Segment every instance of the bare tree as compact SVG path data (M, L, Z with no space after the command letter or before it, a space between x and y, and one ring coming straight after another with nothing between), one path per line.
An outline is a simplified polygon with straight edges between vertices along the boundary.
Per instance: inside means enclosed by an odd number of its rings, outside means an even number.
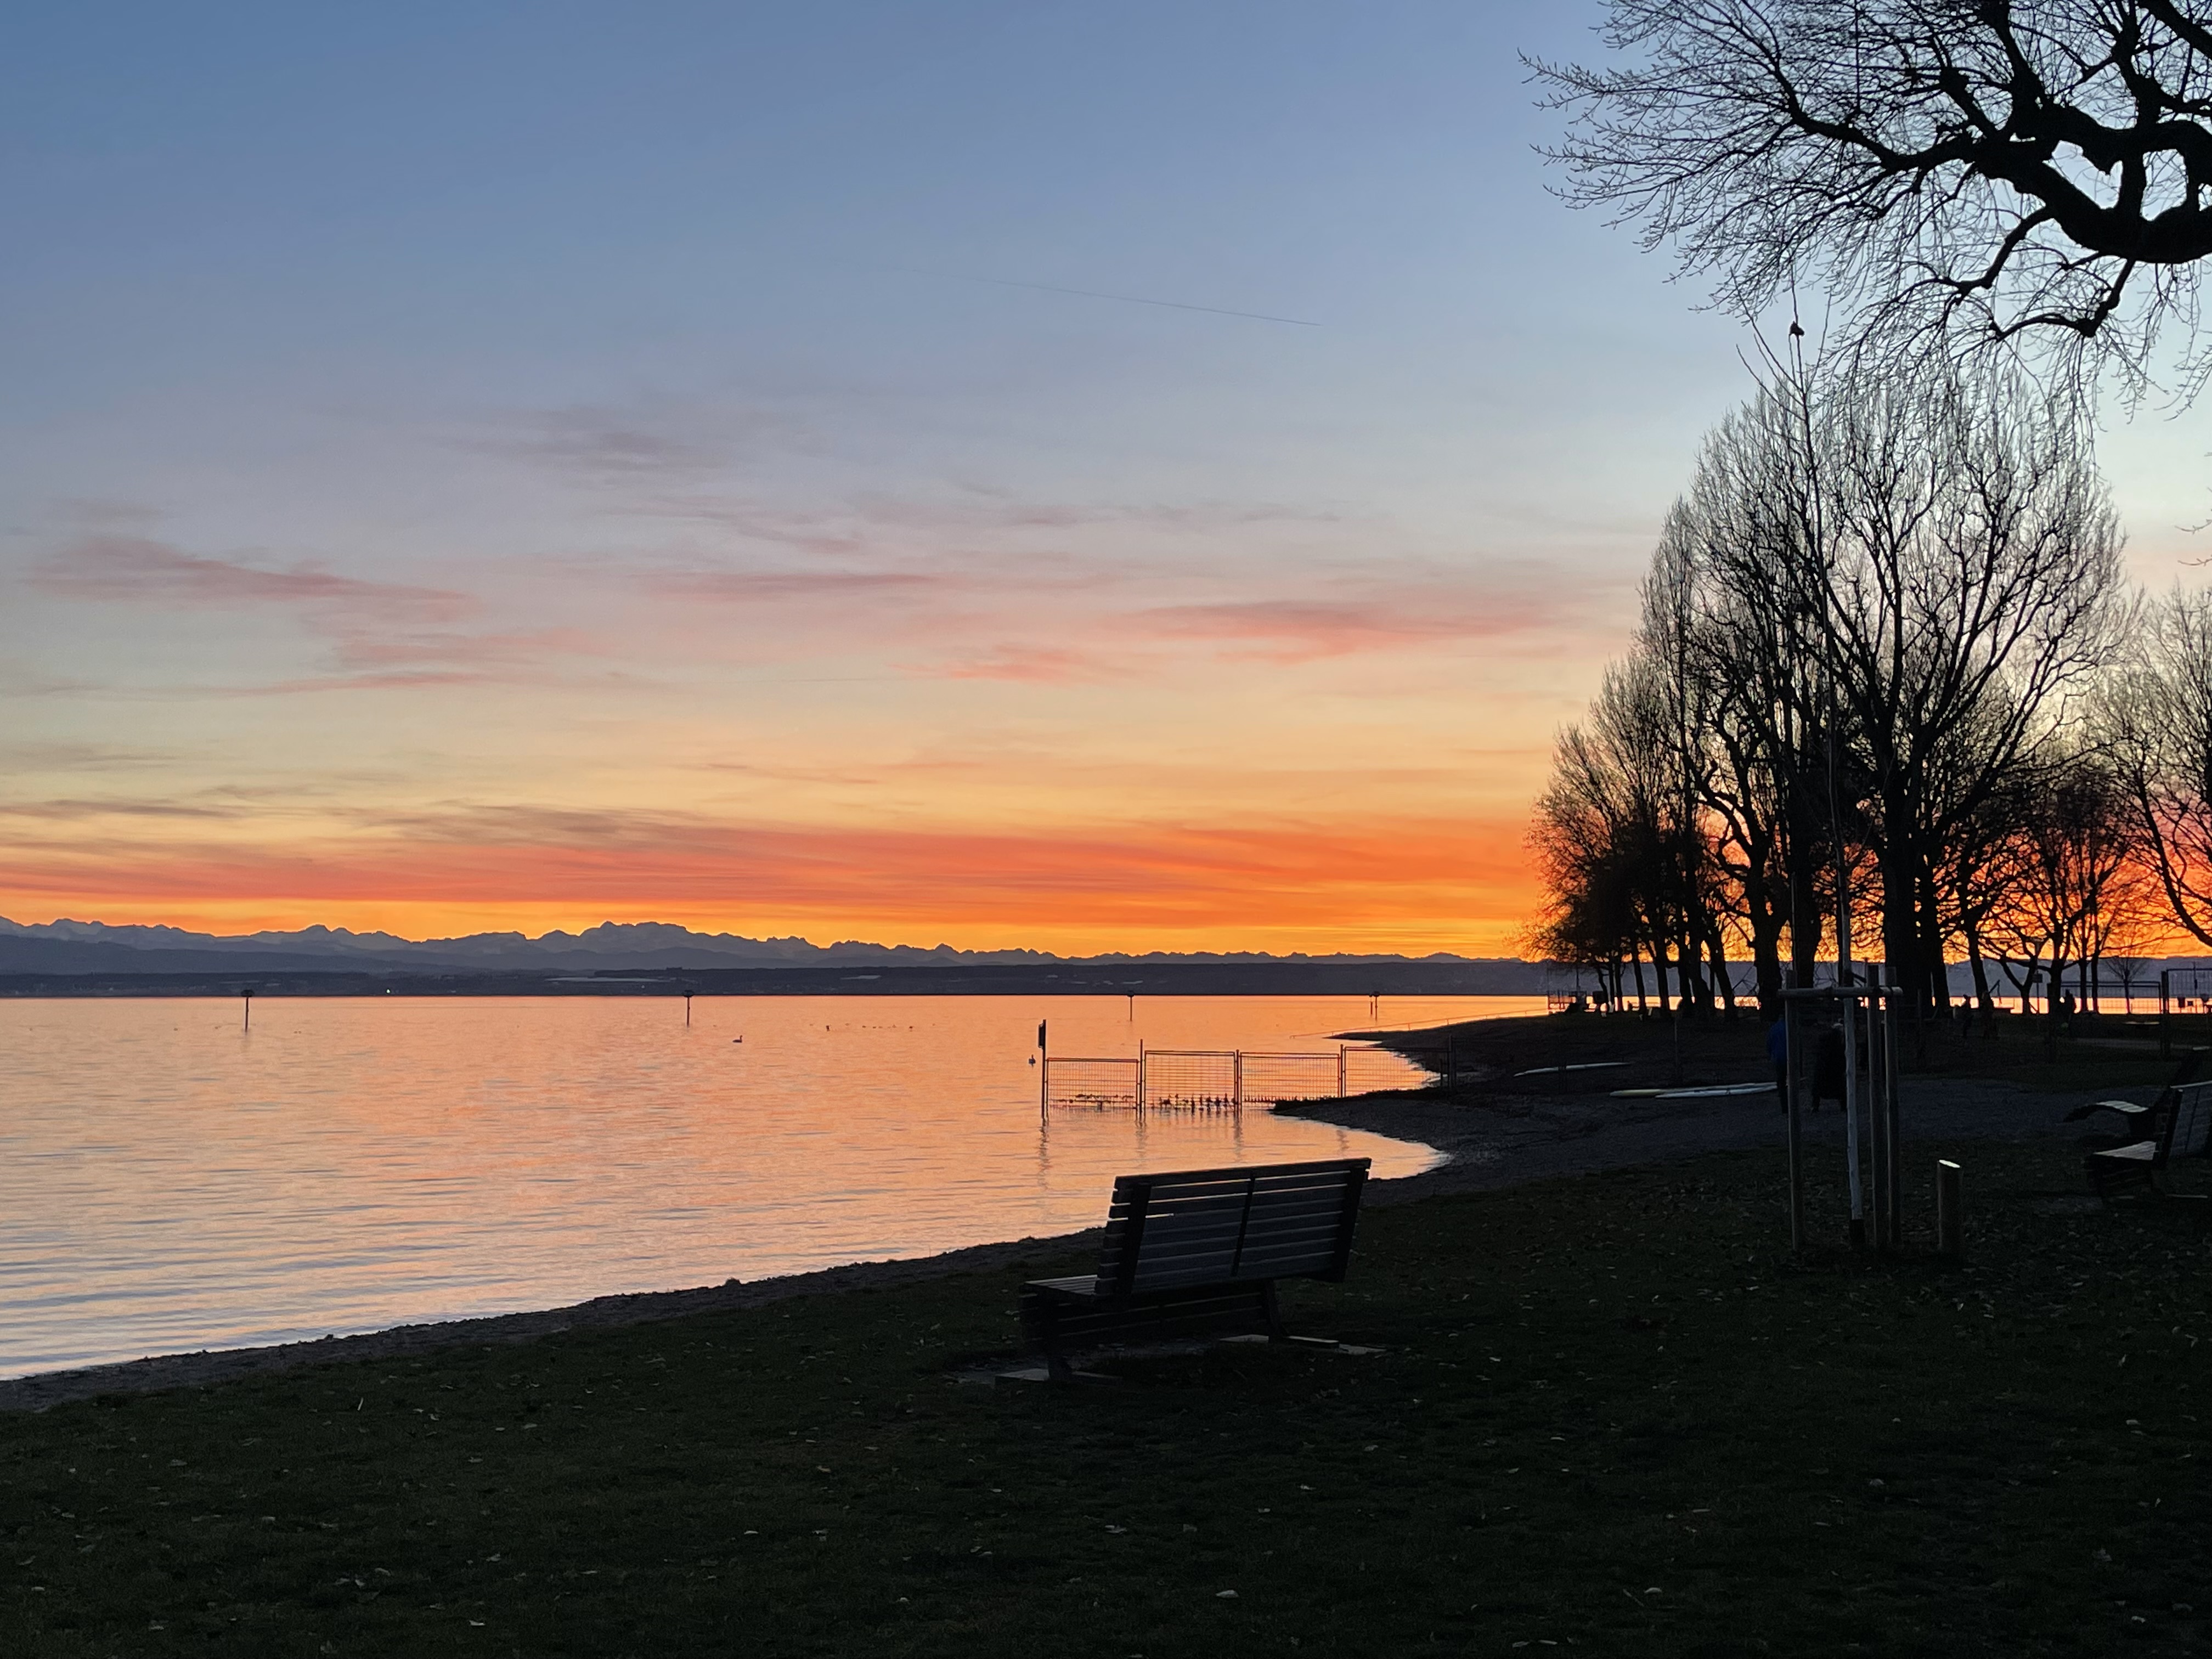
M2025 992L2048 951L2046 991L2049 1010L2057 1016L2069 969L2092 970L2112 926L2123 921L2130 908L2126 883L2136 848L2124 783L2109 759L2075 739L2034 790L2007 846L2010 856L1996 876L2004 901L1995 915L1996 932L2008 943L2004 959L2029 971L2012 975ZM2080 981L2086 1005L2090 981L2085 970Z
M2156 342L2169 327L2181 337L2183 393L2193 396L2212 362L2193 349L2199 319L2197 266L2212 250L2212 20L2201 0L1612 0L1601 35L1614 60L1603 67L1532 63L1572 123L1553 157L1569 169L1568 201L1607 208L1639 225L1645 246L1674 244L1683 272L1711 280L1716 304L1754 317L1802 277L1821 282L1849 314L1852 337L1900 362L1935 343L1954 351L2013 344L2048 349L2080 386L2108 368L2137 392L2148 384Z
M2159 946L2171 935L2172 925L2166 914L2165 897L2148 866L2129 803L2123 793L2118 804L2129 846L2127 860L2098 896L2086 932L2089 956L2083 965L2084 1002L2094 1010L2100 1011L2107 976L2118 981L2126 1012L2131 1012L2138 985L2148 980L2160 959Z
M2043 407L2018 380L1936 374L1873 385L1863 378L1767 386L1709 439L1690 491L1671 517L1654 570L1682 565L1677 630L1697 644L1703 672L1716 684L1699 709L1700 733L1725 757L1748 747L1754 787L1707 792L1735 841L1780 860L1799 952L1819 941L1814 870L1833 857L1832 834L1864 842L1880 870L1881 953L1917 1008L1946 1000L1947 915L1972 924L1978 917L1940 890L1969 874L1976 837L1987 847L1990 810L2061 730L2068 703L2111 653L2119 580L2118 529L2076 422ZM1644 639L1656 634L1648 588Z
M1708 440L1690 491L1671 513L1646 585L1639 647L1668 665L1680 718L1680 762L1707 826L1717 908L1734 917L1749 946L1762 1000L1782 989L1784 941L1790 940L1793 982L1810 985L1830 886L1818 855L1816 822L1825 817L1819 698L1804 611L1784 575L1802 539L1786 435L1777 434L1773 408L1756 406L1726 421Z
M2111 659L2122 610L2119 530L2077 421L2050 410L2016 380L1991 378L1976 387L1948 376L1877 387L1848 381L1829 401L1820 443L1828 532L1821 617L1828 633L1836 689L1864 770L1883 886L1883 952L1915 1009L1939 1007L1946 999L1943 939L1932 884L1944 844L2023 768L2033 769L2062 732L2070 706Z
M1711 908L1705 882L1708 867L1694 821L1685 814L1675 714L1662 668L1647 653L1633 653L1608 670L1587 723L1566 728L1556 744L1553 780L1538 802L1529 838L1550 896L1549 909L1534 939L1545 948L1626 955L1642 996L1644 960L1650 959L1662 1012L1677 999L1695 1007L1707 1005L1712 992L1701 965Z
M2101 714L2120 777L2135 809L2136 827L2173 921L2200 941L2212 946L2212 589L2190 592L2177 587L2136 629L2132 659L2115 680Z
M1945 940L1956 939L1963 947L1972 977L1973 1001L1985 1015L1994 1011L1994 986L1989 971L2002 933L1996 921L2008 902L2003 879L2010 869L2009 844L2030 793L2024 787L1994 793L1978 811L1958 819L1936 860L1934 884L1938 904L1937 925Z
M1601 969L1608 981L1612 1004L1625 1006L1626 974L1632 972L1638 1006L1645 1001L1641 892L1644 866L1640 853L1645 829L1632 780L1602 744L1577 725L1563 732L1557 744L1553 781L1537 802L1528 840L1547 894L1546 910L1528 932L1527 945L1549 958Z

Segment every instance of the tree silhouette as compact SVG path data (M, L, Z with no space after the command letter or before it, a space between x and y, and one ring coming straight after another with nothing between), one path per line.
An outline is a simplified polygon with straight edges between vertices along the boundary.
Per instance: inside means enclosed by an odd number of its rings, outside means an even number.
M2100 370L2116 369L2135 393L2148 386L2154 344L2169 326L2182 336L2180 395L2194 395L2212 361L2197 349L2198 263L2212 252L2212 18L2204 6L2160 0L1613 0L1601 36L1617 61L1601 67L1531 62L1571 125L1551 155L1569 171L1566 198L1638 223L1645 246L1674 244L1683 272L1710 278L1717 303L1755 317L1801 277L1822 283L1850 315L1847 332L1864 349L1899 362L1938 345L1956 354L2008 343L2047 351L2083 390Z

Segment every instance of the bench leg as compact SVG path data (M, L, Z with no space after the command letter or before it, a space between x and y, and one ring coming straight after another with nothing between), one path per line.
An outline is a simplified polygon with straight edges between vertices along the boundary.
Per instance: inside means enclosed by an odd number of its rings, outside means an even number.
M1280 1317L1275 1281L1268 1280L1264 1283L1261 1302L1264 1320L1270 1339L1282 1341L1287 1335Z

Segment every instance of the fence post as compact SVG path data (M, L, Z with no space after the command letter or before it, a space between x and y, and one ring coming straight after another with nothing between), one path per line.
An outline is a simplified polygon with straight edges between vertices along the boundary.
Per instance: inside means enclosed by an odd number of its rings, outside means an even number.
M1802 1251L1804 1240L1804 1188L1802 1176L1799 1098L1802 1068L1801 1006L1796 999L1785 997L1784 1003L1785 1030L1785 1070L1788 1210L1792 1251Z
M2161 969L2160 978L2159 1051L2161 1059L2170 1059L2172 1055L2172 1043L2169 1018L2170 969Z
M1877 1003L1866 1001L1865 1044L1868 1065L1866 1083L1869 1171L1868 1197L1873 1246L1879 1254L1889 1249L1887 1230L1886 1181L1887 1163L1886 1126L1882 1117L1881 1079L1886 1067ZM1876 970L1869 967L1870 979Z
M1337 1057L1337 1069L1338 1095L1340 1099L1347 1095L1347 1079L1346 1048L1340 1043Z
M1146 1063L1144 1041L1140 1037L1138 1050L1136 1079L1136 1109L1140 1115L1145 1111L1146 1104Z
M1936 1167L1936 1226L1938 1254L1948 1259L1958 1259L1962 1254L1963 1236L1961 1211L1960 1165L1948 1159L1939 1159Z
M1243 1058L1242 1051L1232 1051L1232 1071L1233 1109L1241 1112L1243 1101Z
M1893 997L1884 1000L1887 1062L1883 1109L1886 1121L1887 1176L1889 1246L1893 1251L1903 1249L1902 1162L1900 1136L1901 1056L1899 1047L1899 1024Z

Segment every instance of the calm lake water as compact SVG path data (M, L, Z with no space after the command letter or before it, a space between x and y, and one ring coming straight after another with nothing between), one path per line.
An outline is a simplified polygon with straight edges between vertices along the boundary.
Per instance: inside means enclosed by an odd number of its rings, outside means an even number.
M1333 1050L1332 1032L1371 1026L1366 998L1142 999L1086 998L699 998L687 1030L681 1000L656 998L258 1000L245 1032L235 1000L0 1001L0 1375L562 1304L600 1294L753 1279L1095 1224L1115 1176L1128 1170L1364 1154L1382 1176L1416 1173L1437 1162L1431 1149L1249 1109L1237 1115L1056 1110L1041 1127L1033 1054L1037 1020L1049 1018L1054 1053L1133 1054L1137 1046ZM1402 1026L1541 1008L1541 998L1384 999L1381 1023ZM1354 1086L1416 1080L1404 1061L1371 1054L1353 1073Z

